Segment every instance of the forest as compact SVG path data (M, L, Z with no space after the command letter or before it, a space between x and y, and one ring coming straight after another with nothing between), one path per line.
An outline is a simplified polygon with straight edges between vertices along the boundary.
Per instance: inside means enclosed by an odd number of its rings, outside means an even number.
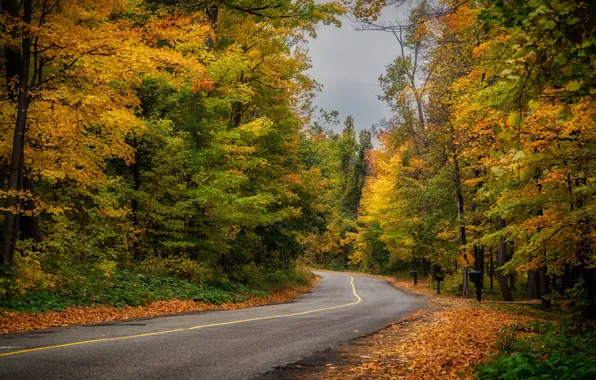
M293 268L305 235L324 230L329 206L319 197L331 184L319 167L306 165L304 125L311 112L310 101L318 85L304 73L309 66L304 41L315 34L315 25L335 23L345 9L338 3L317 5L312 1L248 1L2 0L2 88L0 144L3 278L0 304L6 308L39 311L71 304L92 304L113 286L120 291L98 302L136 305L156 298L155 287L167 287L165 297L180 296L190 285L245 284L258 289L295 279L282 269ZM164 276L174 283L162 285Z
M586 318L595 318L595 229L596 5L581 0L453 0L431 1L373 0L319 2L307 0L2 0L1 32L0 183L3 218L0 307L20 311L60 310L67 305L134 305L175 297L220 302L308 281L306 266L389 274L417 269L421 277L444 275L449 289L468 297L472 292L467 269L457 260L464 252L475 258L474 268L482 272L484 291L499 292L501 300L512 301L519 295L548 303L556 294L577 299ZM316 37L318 25L338 25L347 14L363 32L388 32L396 38L396 58L379 77L380 98L391 107L392 117L374 126L358 126L352 117L316 107L313 100L320 87L309 75L308 40ZM408 4L407 16L400 25L378 21L381 8Z
M481 271L483 291L499 293L501 300L542 299L545 306L555 297L580 297L582 316L595 318L595 166L596 105L595 100L596 6L582 1L489 1L363 1L352 8L362 31L388 32L395 37L398 54L379 79L381 98L391 106L393 116L373 129L381 147L351 155L352 169L343 166L342 208L338 218L331 218L321 240L306 249L313 261L338 269L344 264L362 271L387 274L416 269L421 277L445 277L446 285L465 297L474 293L468 278L468 270ZM397 5L410 4L409 17L400 24L378 21L379 9L389 4ZM366 142L355 142L349 120L339 141L340 150L353 146L367 148ZM364 176L364 186L352 187L350 170ZM457 260L464 253L476 260L469 269ZM326 140L335 141L338 137L328 136Z

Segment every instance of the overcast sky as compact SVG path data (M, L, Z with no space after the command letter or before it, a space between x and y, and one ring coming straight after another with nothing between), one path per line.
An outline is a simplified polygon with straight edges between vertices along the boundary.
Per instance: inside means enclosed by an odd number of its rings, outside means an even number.
M327 111L335 110L339 112L342 123L348 115L352 115L358 130L371 127L382 119L390 117L390 110L386 103L377 99L381 92L378 82L378 77L384 73L386 65L394 60L398 53L399 46L393 34L373 31L356 31L352 22L346 18L342 18L342 27L338 28L334 26L322 26L317 29L318 37L309 43L310 56L312 60L312 68L308 71L311 76L324 87L315 100L315 105ZM385 8L382 14L382 20L393 21L402 13L394 8Z

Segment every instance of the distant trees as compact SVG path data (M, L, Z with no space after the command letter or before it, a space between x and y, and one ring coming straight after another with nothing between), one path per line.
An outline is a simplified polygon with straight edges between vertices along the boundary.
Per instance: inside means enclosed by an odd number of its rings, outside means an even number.
M346 118L342 132L337 134L333 130L339 123L336 114L331 115L323 112L323 124L316 120L311 127L305 141L310 149L309 161L314 159L319 163L326 181L325 191L322 196L329 210L324 226L320 231L316 231L310 236L306 245L306 255L317 263L324 264L339 269L347 265L355 249L356 224L361 204L363 190L371 169L370 156L372 149L372 134L367 130L361 130L356 138L356 127L354 119L350 116Z

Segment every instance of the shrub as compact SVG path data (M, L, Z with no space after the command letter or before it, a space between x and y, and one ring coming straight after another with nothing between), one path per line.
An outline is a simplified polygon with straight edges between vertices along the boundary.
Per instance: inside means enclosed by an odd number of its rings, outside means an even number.
M236 275L237 279L242 283L247 285L252 288L259 289L264 289L268 287L268 285L265 277L257 267L254 263L248 264L242 266Z
M96 268L90 268L84 276L78 276L60 288L52 289L39 289L20 294L0 295L0 308L17 311L38 312L48 310L60 310L69 306L81 306L104 305L122 307L126 305L135 306L144 305L149 302L176 298L181 299L189 299L209 303L219 304L227 302L241 302L246 300L248 295L265 295L265 293L254 290L241 285L229 284L225 286L218 287L202 285L173 277L158 276L150 274L144 274L128 270L114 269L107 277L105 269Z
M138 270L144 273L165 276L171 276L201 284L208 282L212 280L212 275L211 271L200 263L185 256L180 256L168 257L164 258L155 256L145 259L142 263L138 265Z
M477 373L481 379L596 379L596 334L592 333L580 335L568 335L563 328L549 324L543 324L537 329L532 329L539 333L522 337L517 337L512 334L513 326L504 330L500 346L501 354L490 363L479 368Z

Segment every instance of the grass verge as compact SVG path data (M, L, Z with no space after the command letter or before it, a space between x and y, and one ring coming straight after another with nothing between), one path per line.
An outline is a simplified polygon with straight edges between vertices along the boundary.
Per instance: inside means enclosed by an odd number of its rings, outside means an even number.
M18 332L58 326L151 317L160 315L209 310L223 310L286 302L311 289L316 282L316 278L310 272L304 271L283 272L279 271L268 274L267 286L260 289L255 289L242 284L230 283L216 285L203 285L176 278L143 274L127 270L116 270L109 278L93 274L69 283L57 289L39 290L0 298L0 333Z

